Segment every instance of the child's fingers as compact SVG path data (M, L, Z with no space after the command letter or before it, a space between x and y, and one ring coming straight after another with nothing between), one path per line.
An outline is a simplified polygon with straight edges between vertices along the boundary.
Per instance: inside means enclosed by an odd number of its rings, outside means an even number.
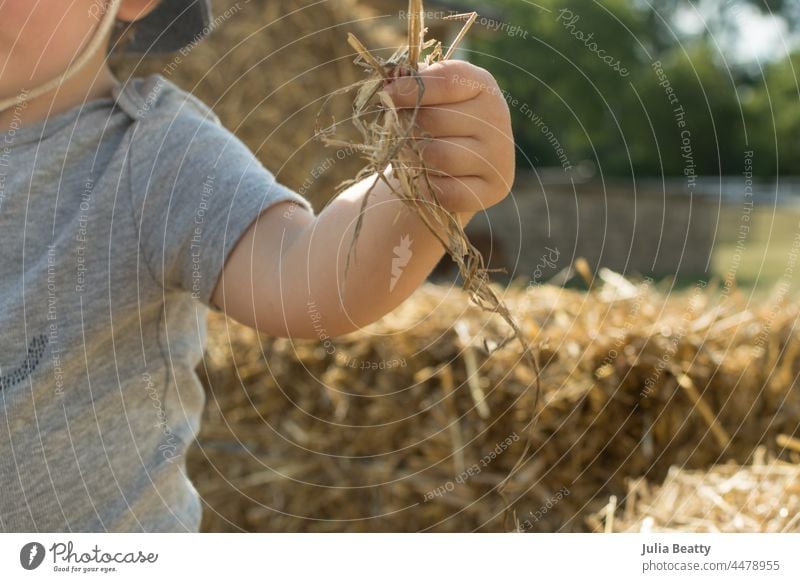
M436 137L476 137L494 129L494 125L482 114L480 104L472 100L468 102L420 108L417 114L417 126L430 135Z
M483 91L495 90L497 86L493 76L483 69L466 62L454 60L432 64L419 72L419 76L423 82L425 87L421 104L425 106L430 106L464 102L475 98ZM396 105L405 108L416 106L420 89L418 79L412 76L404 76L390 82L385 89Z
M472 137L449 137L425 140L420 145L424 162L429 169L442 175L455 177L462 176L476 175L483 176L491 171L491 164L484 150L483 143Z
M451 212L472 212L487 208L496 201L485 201L485 194L487 187L487 182L482 178L477 176L449 177L430 176L430 183L434 189L440 203ZM426 184L420 184L422 195L430 201L430 195Z

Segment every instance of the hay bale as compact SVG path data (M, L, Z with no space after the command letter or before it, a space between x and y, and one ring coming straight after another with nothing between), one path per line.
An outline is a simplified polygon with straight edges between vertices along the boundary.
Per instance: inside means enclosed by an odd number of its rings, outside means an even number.
M469 305L462 290L427 284L397 310L369 328L330 342L261 337L220 317L213 317L204 374L210 400L198 446L190 458L190 472L207 504L204 525L206 530L311 531L503 531L504 502L494 490L521 456L531 414L533 373L513 341L495 350L510 334L504 322ZM700 470L726 460L746 462L760 443L773 447L777 433L796 434L800 415L800 393L795 383L800 367L800 339L796 330L797 305L778 298L753 306L737 295L726 295L702 285L678 294L648 282L633 283L607 271L591 293L550 287L496 289L522 323L527 340L540 345L543 390L528 456L506 490L518 522L525 531L583 531L588 517L606 505L609 495L625 496L630 478L664 479L672 465Z
M733 463L714 466L706 471L689 471L673 466L662 486L652 485L643 480L631 481L624 509L618 512L604 511L587 519L596 531L640 532L750 533L757 532L771 533L800 532L800 465L773 459L765 463L761 454L751 465L743 466Z

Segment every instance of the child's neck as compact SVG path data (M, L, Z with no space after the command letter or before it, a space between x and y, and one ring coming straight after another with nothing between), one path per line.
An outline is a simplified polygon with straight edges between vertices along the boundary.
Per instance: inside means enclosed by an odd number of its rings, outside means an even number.
M0 132L9 131L12 127L17 130L25 126L58 114L91 100L111 95L111 90L118 83L103 60L96 66L87 66L56 89L33 99L22 105L10 108L0 112Z

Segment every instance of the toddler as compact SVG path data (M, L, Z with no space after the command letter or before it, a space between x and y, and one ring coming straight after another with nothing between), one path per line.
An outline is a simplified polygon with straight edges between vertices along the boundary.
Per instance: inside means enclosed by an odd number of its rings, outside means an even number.
M210 24L209 0L3 0L0 4L0 410L0 531L198 531L202 504L185 471L184 452L197 433L205 396L194 370L203 355L207 310L218 310L265 333L294 338L315 338L320 325L333 337L372 323L396 307L423 282L444 251L419 218L380 183L370 197L352 265L345 275L345 260L363 198L374 179L356 183L316 214L304 197L281 185L203 103L160 76L116 80L109 69L106 56L118 39L124 51L147 54L175 51L195 43ZM466 223L474 214L500 201L509 192L514 175L514 147L507 104L490 73L464 62L450 61L425 67L421 73L426 87L419 122L426 135L424 158L435 174L431 180L443 204ZM415 106L418 88L412 78L399 78L385 88L400 108ZM406 240L408 263L393 273L393 249ZM113 34L119 27L131 29L129 34Z

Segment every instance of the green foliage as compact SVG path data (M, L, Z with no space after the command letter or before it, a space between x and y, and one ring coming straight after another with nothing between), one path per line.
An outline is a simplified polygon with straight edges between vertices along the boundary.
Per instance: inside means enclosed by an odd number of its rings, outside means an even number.
M757 155L754 162L755 172L760 175L789 174L800 174L800 160L800 92L798 76L800 72L800 54L794 54L791 58L769 65L764 72L763 76L757 79L746 102L747 137Z
M473 60L496 74L512 111L522 164L571 167L583 160L592 160L604 175L685 175L689 169L696 174L741 173L745 150L756 150L755 169L759 174L800 174L800 113L796 72L800 72L800 57L770 64L763 74L730 66L714 35L706 34L691 38L679 37L670 21L680 1L666 0L652 5L631 0L574 0L568 4L554 0L499 0L498 5L509 28L472 35Z

